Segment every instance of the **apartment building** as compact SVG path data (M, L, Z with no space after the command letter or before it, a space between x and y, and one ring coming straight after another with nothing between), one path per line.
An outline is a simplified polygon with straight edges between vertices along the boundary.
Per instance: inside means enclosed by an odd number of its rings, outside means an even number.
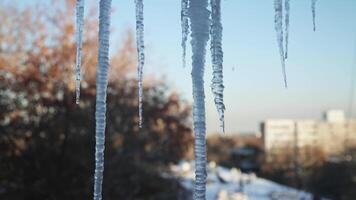
M266 119L261 125L261 129L265 150L268 153L282 151L288 149L307 147L316 147L322 149L327 155L337 154L343 152L346 148L356 146L356 120L352 119L346 119L343 110L331 110L326 112L325 112L322 120L302 120L280 119Z

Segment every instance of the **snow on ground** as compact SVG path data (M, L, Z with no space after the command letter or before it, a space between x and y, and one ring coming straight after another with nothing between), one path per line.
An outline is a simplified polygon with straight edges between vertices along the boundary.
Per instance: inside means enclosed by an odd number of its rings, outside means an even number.
M248 174L242 173L236 168L229 169L218 166L214 163L210 163L207 169L208 176L207 181L207 200L311 200L313 199L311 194L278 184L271 181L256 177L253 173ZM194 163L183 161L180 164L171 166L172 173L179 178L182 185L189 190L193 189L195 175L194 172Z

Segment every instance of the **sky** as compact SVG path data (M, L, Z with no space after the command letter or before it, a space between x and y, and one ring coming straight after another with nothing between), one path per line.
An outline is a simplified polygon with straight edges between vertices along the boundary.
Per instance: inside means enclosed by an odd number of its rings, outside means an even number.
M283 79L274 26L274 17L273 0L222 0L223 41L224 61L224 97L226 109L225 114L225 129L227 133L258 131L260 122L269 118L320 119L322 112L328 109L342 109L349 113L351 79L352 69L356 67L356 0L321 0L317 2L316 11L316 32L313 32L310 0L296 0L291 2L289 45L289 56L286 64L289 89L284 88ZM146 64L144 70L146 76L154 75L158 78L164 78L172 88L188 101L192 102L191 59L191 48L188 40L187 68L182 68L182 61L180 11L180 0L146 0L144 10L146 52ZM114 9L111 25L114 31L111 37L111 48L118 47L126 29L135 29L135 9L133 0L113 0L112 5ZM207 128L207 133L220 132L218 117L210 87L212 76L210 52L208 43L206 60L205 81ZM97 6L98 0L87 0L87 8ZM353 111L356 116L356 102Z

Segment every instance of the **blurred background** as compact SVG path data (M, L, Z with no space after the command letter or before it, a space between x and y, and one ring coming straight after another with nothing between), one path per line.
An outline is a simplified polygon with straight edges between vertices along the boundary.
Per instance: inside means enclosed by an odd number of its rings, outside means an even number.
M354 97L356 68L356 27L354 21L356 17L356 2L352 0L325 0L317 2L317 31L313 32L309 0L291 1L291 17L289 57L287 63L289 89L284 89L273 21L273 1L241 0L237 1L222 1L222 5L226 119L226 133L221 133L217 114L210 89L211 73L210 55L208 50L205 78L206 88L208 165L208 199L317 199L354 200L356 195L356 126ZM80 105L75 104L75 85L74 70L76 49L75 38L75 0L1 0L0 8L0 199L18 200L25 199L92 199L95 137L94 133L95 83L97 61L98 1L86 0L81 93ZM194 174L193 138L191 112L191 88L190 67L182 68L181 53L180 1L153 0L145 2L145 20L146 58L144 87L144 128L139 130L138 123L134 2L113 0L109 82L104 181L103 190L104 199L191 199Z

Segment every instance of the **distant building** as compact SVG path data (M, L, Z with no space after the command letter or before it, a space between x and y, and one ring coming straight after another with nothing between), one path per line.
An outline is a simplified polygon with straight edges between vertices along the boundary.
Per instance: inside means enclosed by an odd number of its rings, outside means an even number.
M276 151L286 150L286 148L292 149L296 147L300 148L308 146L311 147L316 147L321 149L328 155L337 154L342 152L349 147L356 147L356 119L346 119L343 110L331 110L326 112L325 112L323 120L302 120L280 119L268 119L261 124L261 131L265 150L267 154Z
M345 120L345 115L343 110L329 110L325 112L324 116L324 120L328 122L344 122Z

